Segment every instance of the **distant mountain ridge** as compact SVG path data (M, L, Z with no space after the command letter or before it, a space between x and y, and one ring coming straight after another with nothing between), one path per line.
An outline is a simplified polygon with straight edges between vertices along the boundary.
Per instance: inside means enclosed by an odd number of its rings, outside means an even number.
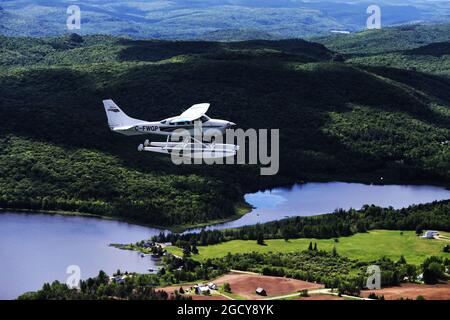
M380 53L395 52L401 50L409 50L430 44L450 41L450 22L443 24L415 24L400 26L384 28L380 30L372 30L351 34L335 34L330 36L318 37L313 37L309 40L316 42L321 43L331 50L336 51L342 54L354 55L363 55Z
M69 0L23 0L19 1L3 0L1 5L11 18L5 19L0 23L4 25L3 34L13 36L38 36L61 35L69 32L66 27L67 14L66 10L69 5L75 4L80 6L82 28L76 32L84 34L102 33L140 38L189 40L211 40L230 41L256 39L271 39L272 35L277 38L297 38L329 34L331 30L339 30L360 31L366 28L367 8L372 3L368 1L325 0L321 1L275 0L254 1L250 0L181 0L150 2L142 0L130 1L119 0L113 1L92 0L76 3ZM442 2L400 0L393 4L388 1L381 1L383 26L387 26L422 21L439 21L449 18L449 7ZM238 32L230 30L242 30Z
M198 40L209 41L236 41L257 40L255 39L262 40L276 40L282 37L270 33L255 29L225 29L223 30L219 30L207 32L201 35Z

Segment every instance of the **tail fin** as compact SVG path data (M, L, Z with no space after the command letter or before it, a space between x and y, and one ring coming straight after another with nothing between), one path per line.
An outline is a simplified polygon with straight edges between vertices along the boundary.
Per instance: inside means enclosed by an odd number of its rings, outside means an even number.
M103 100L103 102L107 117L108 121L108 124L112 131L115 127L117 127L130 126L136 123L136 121L140 121L127 116L112 100L108 99L110 100Z

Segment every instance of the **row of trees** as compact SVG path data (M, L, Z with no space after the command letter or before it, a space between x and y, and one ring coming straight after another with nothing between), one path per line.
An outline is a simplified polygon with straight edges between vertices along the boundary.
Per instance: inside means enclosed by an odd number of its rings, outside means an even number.
M435 284L439 282L449 280L445 270L450 266L449 258L431 257L427 258L421 266L408 264L403 256L397 261L393 261L387 257L383 257L374 261L366 262L351 259L338 255L335 250L328 252L319 250L310 249L302 252L282 253L258 253L254 252L242 254L228 255L222 258L212 260L213 264L220 265L230 269L235 269L256 272L266 275L299 279L307 281L323 283L327 288L337 288L341 294L359 295L359 291L366 287L368 276L367 269L369 265L377 265L381 271L381 287L397 286L403 282L415 282L422 279L427 284Z
M123 281L119 281L111 280L105 272L100 271L97 277L90 278L80 281L79 289L74 288L70 288L65 284L55 280L52 284L45 283L41 289L35 292L27 292L18 297L19 300L81 300L114 299L144 300L184 300L189 298L178 294L170 295L164 291L154 289L155 285L155 275L151 275L129 274L123 275ZM120 271L114 276L121 276Z
M264 239L277 238L283 238L287 240L294 238L317 238L321 239L342 237L374 229L401 230L415 230L432 229L450 231L450 200L421 205L415 205L397 210L392 208L383 208L375 206L365 206L360 210L338 210L331 214L322 215L313 217L296 217L268 223L242 227L234 229L203 231L199 233L185 233L181 234L171 233L161 233L152 239L157 242L171 242L180 247L186 247L186 244L195 245L208 245L236 239L245 240L256 240L262 244Z

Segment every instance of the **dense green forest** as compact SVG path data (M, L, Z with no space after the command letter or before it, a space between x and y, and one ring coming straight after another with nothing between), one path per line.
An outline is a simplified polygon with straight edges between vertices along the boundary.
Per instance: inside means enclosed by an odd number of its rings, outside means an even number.
M0 37L0 117L5 120L0 128L0 208L75 211L113 216L158 225L190 224L228 218L236 214L236 204L243 202L243 192L297 181L338 179L377 182L382 175L385 182L422 182L448 184L450 176L450 94L450 80L446 75L414 69L400 69L353 60L372 58L343 56L319 44L301 40L222 42L141 41L109 36L85 36L72 35L50 38L22 38ZM109 132L101 100L112 97L125 112L136 118L155 120L178 114L196 102L211 102L210 116L231 120L243 128L280 128L280 173L273 177L260 177L258 167L247 165L223 166L175 166L164 156L137 153L136 148L143 138L119 136ZM445 59L426 61L433 70L445 69ZM437 33L429 38L441 41L446 27L420 31ZM420 54L428 54L432 48L427 48Z
M335 35L327 37L313 38L312 40L324 44L327 48L340 53L346 58L346 62L380 75L402 83L421 85L430 90L436 87L434 92L440 91L447 82L450 74L449 66L450 46L450 24L424 25L417 24L390 28L385 28L381 30L371 30L349 35ZM444 103L449 103L447 98Z

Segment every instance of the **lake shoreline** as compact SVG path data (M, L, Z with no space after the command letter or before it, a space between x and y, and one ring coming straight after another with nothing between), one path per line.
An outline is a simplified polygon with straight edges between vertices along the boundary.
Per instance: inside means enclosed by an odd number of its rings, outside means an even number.
M171 226L157 225L140 222L136 220L113 216L102 215L80 212L52 210L21 209L19 208L0 208L0 214L13 213L31 214L36 215L41 214L50 216L54 215L61 216L83 217L104 220L109 220L121 222L133 225L140 226L169 231L175 233L181 233L187 230L195 228L200 228L230 222L238 219L248 213L251 212L252 208L248 203L241 203L235 206L237 213L227 218L213 220L196 224L186 224Z
M124 222L129 224L165 230L175 233L180 233L194 229L204 228L210 226L218 225L238 220L256 208L244 201L235 204L235 209L237 213L227 218L219 219L197 223L187 223L178 225L168 226L145 223L137 220L121 217L88 213L75 211L49 210L21 208L0 208L0 214L7 212L54 215L71 216L86 217ZM441 187L450 190L450 185L442 181L424 181L426 180L410 181L403 180L401 181L388 179L381 181L373 179L374 174L365 177L361 176L355 178L351 178L347 176L337 177L334 180L327 177L322 178L318 176L311 180L302 180L293 183L289 182L264 185L255 190L247 190L243 192L243 196L249 193L262 192L279 188L290 188L296 185L304 185L312 183L334 183L338 182L345 183L355 183L364 185L385 186L393 185L404 186L422 186ZM319 215L332 213L330 212L325 212Z
M13 212L35 214L41 214L86 217L108 220L114 220L140 226L165 230L175 233L181 233L189 230L202 228L232 222L251 212L255 208L245 202L241 202L234 205L237 213L227 218L208 221L197 223L188 223L170 226L159 225L142 222L138 220L121 217L95 214L91 213L74 211L52 210L41 210L22 208L0 208L0 214L4 212ZM405 186L424 186L441 187L450 190L450 184L442 181L428 181L422 180L412 181L389 179L381 181L374 178L374 174L369 174L369 176L362 176L350 178L349 176L333 177L335 178L314 176L312 180L302 180L293 183L289 182L283 183L277 183L265 185L255 191L249 190L243 191L243 196L249 193L262 192L269 190L280 188L290 188L296 185L305 185L309 183L333 183L337 182L348 183L356 183L365 185L384 186L394 185ZM330 212L325 212L320 214L330 214Z

